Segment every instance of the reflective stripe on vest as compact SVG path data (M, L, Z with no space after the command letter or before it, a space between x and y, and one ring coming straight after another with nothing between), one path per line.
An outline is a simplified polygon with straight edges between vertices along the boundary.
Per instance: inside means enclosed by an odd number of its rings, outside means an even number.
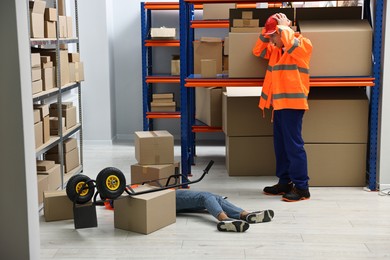
M289 54L291 54L295 49L296 48L299 46L300 41L296 38L295 37L294 42L293 46L286 52Z
M298 66L294 64L295 65L276 65L272 67L273 66L269 66L268 65L267 70L272 71L291 70L297 70L302 73L309 74L309 69L301 67L298 67Z
M281 93L279 94L274 94L272 95L274 100L287 98L290 99L294 99L303 98L307 99L308 96L303 93Z

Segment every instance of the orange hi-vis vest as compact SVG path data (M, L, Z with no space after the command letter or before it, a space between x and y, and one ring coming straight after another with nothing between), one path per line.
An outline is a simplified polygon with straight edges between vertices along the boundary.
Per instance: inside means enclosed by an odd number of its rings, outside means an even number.
M259 106L262 110L271 106L276 110L287 109L300 109L307 110L309 109L307 100L310 87L309 64L312 51L312 45L310 40L295 32L288 26L277 25L277 33L281 34L281 39L284 45L284 51L270 43L269 37L264 36L264 28L253 49L253 54L269 60L268 66L265 77L262 92L260 99Z

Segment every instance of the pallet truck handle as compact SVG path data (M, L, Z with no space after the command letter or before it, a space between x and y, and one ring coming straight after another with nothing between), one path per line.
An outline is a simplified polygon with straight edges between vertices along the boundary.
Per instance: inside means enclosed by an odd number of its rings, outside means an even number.
M209 173L208 172L214 163L213 159L212 161L211 159L210 161L204 170L205 173Z

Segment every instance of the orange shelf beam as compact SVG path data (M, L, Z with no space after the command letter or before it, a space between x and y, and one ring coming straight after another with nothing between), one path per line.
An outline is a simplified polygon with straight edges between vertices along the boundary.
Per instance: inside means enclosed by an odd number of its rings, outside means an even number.
M174 47L179 47L180 45L180 40L145 40L145 46L148 47L157 46Z
M180 83L180 77L178 76L147 76L146 79L146 83Z
M210 87L214 86L219 87L233 86L240 87L238 86L249 87L257 87L263 85L263 79L232 79L227 78L223 79L186 79L185 87ZM310 87L354 87L359 86L363 87L370 86L374 86L374 78L310 78Z
M181 116L180 112L147 112L146 114L146 118L151 119L166 119L170 118L175 119L182 117Z
M222 132L222 128L220 127L201 126L192 126L192 132Z
M191 28L229 28L229 20L194 20L192 21L191 22Z
M179 8L179 3L177 2L145 2L145 9L156 10L178 10Z

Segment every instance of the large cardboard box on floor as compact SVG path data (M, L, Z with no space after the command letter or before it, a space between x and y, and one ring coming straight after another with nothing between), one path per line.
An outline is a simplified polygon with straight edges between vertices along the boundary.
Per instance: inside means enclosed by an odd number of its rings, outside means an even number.
M73 219L73 205L72 201L68 198L65 190L59 190L57 191L48 191L43 193L44 213L45 222Z
M216 73L221 75L222 71L222 38L207 37L203 37L198 41L193 41L194 53L194 74L201 74L201 59L214 59L216 62Z
M203 4L203 20L216 19L229 19L229 13L230 9L232 9L236 8L236 4L234 3L214 4L205 4L207 3Z
M268 64L268 60L258 57L254 56L252 52L253 48L254 47L259 36L259 33L233 33L232 31L229 35L229 77L234 78L263 78L265 74Z
M228 96L225 91L222 96L222 121L223 123L222 128L225 134L229 136L273 136L273 126L271 122L271 112L268 108L264 112L264 119L263 117L263 113L258 106L259 100L259 96Z
M366 154L367 144L305 144L305 148L307 155L308 162L309 186L351 186L362 187L366 186Z
M48 191L53 191L58 189L61 185L61 175L60 166L59 164L55 164L54 167L51 168L46 170L41 171L37 171L37 174L40 175L44 175L48 176Z
M346 88L312 88L309 97L309 109L304 116L302 129L302 133L305 143L367 143L368 136L369 108L369 103L365 89L348 87Z
M368 76L372 74L372 29L367 20L314 20L312 21L300 21L299 25L302 35L310 40L314 46L310 63L310 76Z
M226 166L229 176L275 176L276 164L274 152L273 140L273 136L244 136L238 137L226 136Z
M114 214L114 226L117 228L129 231L145 234L151 233L176 222L176 195L175 190L168 189L166 190L158 191L135 196L123 196L115 200L114 207L115 207ZM147 185L143 185L133 189L137 192L153 189L156 188Z
M151 165L143 165L135 164L131 166L131 184L142 184L148 182L148 184L152 186L161 187L159 185L166 186L168 179L170 176L175 174L175 164ZM173 177L168 184L172 185L176 184ZM149 182L152 180L159 180L157 181Z
M174 140L172 135L168 131L162 130L164 131L135 131L135 157L138 163L142 165L157 164L170 164L174 163Z
M195 88L196 98L196 118L209 126L214 127L222 127L222 88L216 87L211 87L209 88Z

